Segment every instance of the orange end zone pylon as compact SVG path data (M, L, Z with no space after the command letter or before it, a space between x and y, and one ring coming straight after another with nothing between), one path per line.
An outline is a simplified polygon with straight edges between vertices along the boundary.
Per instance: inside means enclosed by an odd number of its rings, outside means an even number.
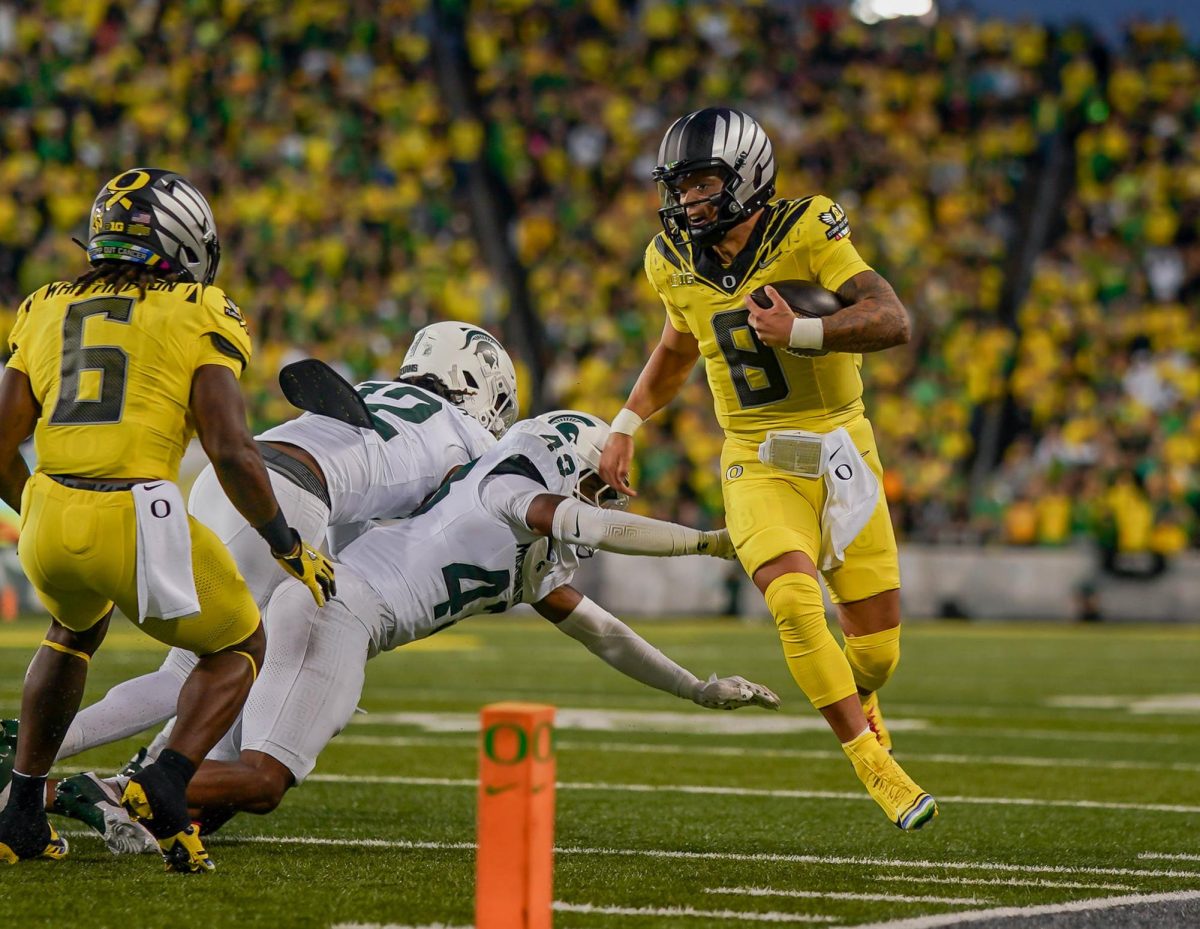
M478 837L475 929L551 929L551 911L556 768L553 729L555 708L549 705L504 701L484 707L481 712L480 773L478 801Z

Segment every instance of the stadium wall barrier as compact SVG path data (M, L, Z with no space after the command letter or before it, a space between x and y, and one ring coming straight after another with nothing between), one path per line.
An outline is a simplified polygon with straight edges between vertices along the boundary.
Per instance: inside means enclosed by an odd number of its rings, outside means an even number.
M1162 575L1149 581L1116 578L1102 571L1098 555L1090 549L967 548L963 547L906 545L901 548L902 601L905 618L959 618L1041 620L1098 619L1108 621L1200 622L1200 553L1190 552L1173 558ZM736 563L722 563L700 556L668 559L636 558L600 553L584 561L575 585L619 616L647 617L730 613L735 604L737 615L766 619L769 615L760 595Z

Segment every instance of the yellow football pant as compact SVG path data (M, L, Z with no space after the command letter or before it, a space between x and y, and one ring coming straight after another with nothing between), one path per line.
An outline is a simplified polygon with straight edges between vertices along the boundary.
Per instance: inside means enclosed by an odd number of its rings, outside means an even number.
M27 482L22 501L19 554L22 567L43 603L59 623L75 631L86 631L102 619L114 603L136 623L138 612L136 573L136 516L131 492L100 492L66 487L38 472ZM193 570L202 613L178 620L148 619L138 627L158 641L205 655L236 645L252 635L259 625L259 611L229 552L208 528L190 517Z

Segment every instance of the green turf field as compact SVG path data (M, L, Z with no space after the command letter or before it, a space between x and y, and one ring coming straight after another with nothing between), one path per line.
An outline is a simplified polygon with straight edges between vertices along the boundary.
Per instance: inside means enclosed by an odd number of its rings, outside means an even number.
M331 927L339 924L467 927L473 920L475 716L482 703L513 698L550 702L560 707L555 925L561 929L632 927L852 926L936 914L1145 894L1200 893L1200 629L912 623L904 638L904 662L882 698L903 764L941 803L941 816L929 829L908 836L895 829L862 791L838 748L788 677L771 627L725 621L635 624L650 640L698 674L738 673L769 685L785 699L783 711L709 712L631 683L540 620L489 619L469 621L422 644L372 661L361 715L326 751L313 778L269 818L237 818L208 845L219 869L206 877L165 874L154 857L114 859L96 839L71 829L72 854L64 863L31 863L0 870L0 920L13 927ZM156 646L119 626L94 663L88 701L114 682L157 665ZM24 667L42 630L37 624L0 626L0 714L14 715ZM124 761L140 742L131 740L73 760L87 767L110 768Z

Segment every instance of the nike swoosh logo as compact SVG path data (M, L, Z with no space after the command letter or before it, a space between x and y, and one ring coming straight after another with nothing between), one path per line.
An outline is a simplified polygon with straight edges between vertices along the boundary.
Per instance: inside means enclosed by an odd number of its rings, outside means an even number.
M144 490L149 491L156 489L164 484L166 482L160 481L155 483L142 485Z
M576 538L580 538L580 531L581 533L579 518L577 514L576 518L575 533Z
M519 785L514 781L513 783L495 786L491 785L485 785L485 794L489 796L494 796L516 788Z
M775 257L769 260L765 259L759 262L758 267L759 270L763 270L773 264L777 261L779 256L775 256Z

